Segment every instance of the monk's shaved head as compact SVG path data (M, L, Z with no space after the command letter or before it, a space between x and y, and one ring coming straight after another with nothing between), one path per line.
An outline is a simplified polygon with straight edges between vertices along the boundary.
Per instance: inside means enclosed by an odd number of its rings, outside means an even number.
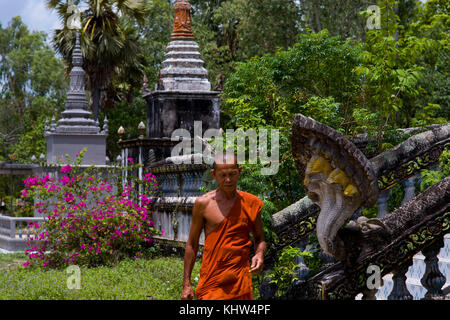
M235 164L237 168L238 166L238 162L237 157L233 152L225 151L223 152L217 153L214 158L213 168L216 170L216 164Z

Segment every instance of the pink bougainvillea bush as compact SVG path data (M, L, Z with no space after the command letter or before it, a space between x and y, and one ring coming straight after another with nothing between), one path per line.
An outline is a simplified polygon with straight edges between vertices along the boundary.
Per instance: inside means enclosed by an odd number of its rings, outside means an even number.
M41 225L35 223L31 226L36 228L38 236L32 240L38 240L39 246L33 245L34 241L29 241L29 248L25 251L29 259L23 266L27 267L40 265L46 268L58 268L73 264L90 266L111 265L125 258L140 258L150 254L154 246L153 236L161 233L154 226L148 209L151 199L147 196L158 190L154 174L147 173L143 181L129 182L124 186L120 183L109 182L105 179L97 177L93 166L82 170L79 166L83 155L83 150L74 162L73 166L67 165L60 169L60 177L56 180L48 175L43 177L36 175L24 180L25 188L22 192L24 198L34 197L36 210L46 217ZM143 184L146 194L136 194L136 184ZM116 172L115 177L121 177L120 173Z

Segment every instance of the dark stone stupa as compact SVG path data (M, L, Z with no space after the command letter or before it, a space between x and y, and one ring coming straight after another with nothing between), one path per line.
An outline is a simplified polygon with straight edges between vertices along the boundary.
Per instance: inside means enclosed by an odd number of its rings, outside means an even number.
M167 53L163 62L158 81L154 92L147 92L143 95L147 102L147 138L170 138L175 129L187 129L194 139L194 121L202 121L202 133L209 129L219 129L220 123L220 100L218 96L220 92L211 90L211 84L208 80L208 72L204 67L204 63L201 59L198 45L194 40L190 15L191 7L188 0L178 0L175 6L175 19L171 41L167 47Z

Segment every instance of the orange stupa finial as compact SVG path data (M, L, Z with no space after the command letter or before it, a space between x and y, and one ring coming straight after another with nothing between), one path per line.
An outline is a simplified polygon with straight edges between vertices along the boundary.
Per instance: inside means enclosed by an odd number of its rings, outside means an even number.
M174 7L175 11L175 15L173 32L171 36L171 40L193 40L194 36L192 31L191 10L191 6L188 0L178 0Z

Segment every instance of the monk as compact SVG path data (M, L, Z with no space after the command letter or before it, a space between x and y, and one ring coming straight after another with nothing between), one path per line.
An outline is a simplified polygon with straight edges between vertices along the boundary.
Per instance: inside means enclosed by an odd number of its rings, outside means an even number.
M186 300L194 299L194 294L191 284L191 275L195 262L199 245L199 240L202 230L206 233L199 281L195 294L198 300L253 300L253 295L251 274L258 274L262 271L266 244L263 232L261 216L262 201L254 195L236 189L242 169L238 165L236 156L232 153L225 152L216 156L211 174L218 184L218 188L198 198L194 204L192 221L189 238L186 244L184 262L184 278L181 299ZM250 232L253 236L255 253L250 262L250 250L252 243Z

